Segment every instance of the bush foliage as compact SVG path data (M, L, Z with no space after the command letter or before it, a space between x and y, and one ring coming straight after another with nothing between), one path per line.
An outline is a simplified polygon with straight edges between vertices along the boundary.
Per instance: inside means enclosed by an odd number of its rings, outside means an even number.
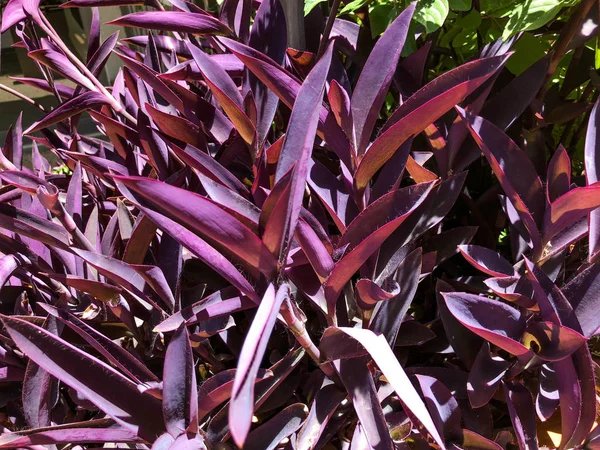
M306 2L306 17L293 21L278 0L230 0L201 7L187 0L151 1L111 23L144 31L121 40L116 32L102 41L98 7L140 5L136 0L70 0L62 7L93 8L86 55L75 55L34 0L10 0L3 11L1 32L11 30L39 69L39 77L17 79L57 97L51 111L15 91L16 95L44 110L44 118L30 125L17 116L0 153L0 338L1 448L93 448L116 443L125 448L180 449L473 449L600 448L596 393L595 337L600 327L600 113L598 109L597 2L584 0L370 2ZM100 74L112 54L123 64L111 85L101 84ZM305 48L288 48L286 37L297 23L304 24ZM94 123L96 134L81 133L83 120Z

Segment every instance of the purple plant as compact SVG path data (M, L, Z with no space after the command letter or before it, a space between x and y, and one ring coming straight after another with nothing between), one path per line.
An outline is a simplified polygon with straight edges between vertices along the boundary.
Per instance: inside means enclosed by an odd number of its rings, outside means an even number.
M519 76L498 82L515 40L486 46L479 57L426 83L430 44L401 60L415 6L406 7L366 55L358 40L358 26L342 19L322 18L323 32L317 49L300 53L287 48L285 15L278 0L248 1L225 0L217 17L188 1L170 0L170 11L158 2L144 2L150 9L121 17L112 24L153 30L144 35L119 40L116 33L101 43L98 6L137 4L129 0L70 0L64 7L94 7L85 61L72 52L33 0L10 0L3 13L1 32L12 28L42 75L18 80L56 95L57 106L23 131L20 116L0 152L0 249L1 311L0 372L3 420L0 448L124 443L151 449L356 449L463 448L468 449L539 448L543 426L559 436L559 448L600 448L600 429L596 429L596 366L587 344L600 328L600 264L600 191L596 128L600 121L598 102L591 112L585 147L585 179L572 183L570 155L560 146L542 174L506 130L520 124L532 106L543 120L537 94L544 83L550 61L544 57ZM508 224L511 249L497 252L495 231L486 227L489 210ZM102 84L98 77L113 52L124 63L111 87ZM101 134L93 137L79 132L82 115L88 115ZM68 175L54 171L46 158L49 152L70 170ZM388 118L381 114L388 95L401 100ZM23 135L33 142L31 165L24 164ZM589 234L587 260L578 243Z

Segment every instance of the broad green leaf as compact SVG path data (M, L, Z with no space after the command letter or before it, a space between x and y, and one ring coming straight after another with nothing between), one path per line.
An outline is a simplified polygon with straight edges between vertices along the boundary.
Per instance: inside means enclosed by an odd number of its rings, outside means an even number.
M307 16L318 4L323 2L325 0L305 0L304 5L304 15Z
M514 47L515 52L509 59L506 65L507 69L517 76L529 67L536 61L543 57L546 53L547 49L543 42L532 34L525 32L521 37Z
M448 15L449 11L449 7L448 0L421 0L418 4L414 16L414 18L417 22L422 24L425 28L426 33L432 33L442 26Z
M597 37L594 51L595 49L595 68L596 70L600 69L600 38Z
M463 29L471 29L469 30L477 29L481 25L482 21L481 14L477 10L473 10L457 21L454 26Z
M345 5L344 8L337 14L340 15L347 14L355 11L368 3L369 0L355 0Z
M472 0L449 0L449 6L451 10L458 11L469 11L472 7Z
M398 10L392 6L393 5L388 3L386 4L379 4L370 9L369 16L372 37L376 38L381 35L398 15Z
M507 11L511 11L514 7L514 4L518 2L514 0L480 0L480 10L484 15L492 17L505 17Z
M563 0L521 0L512 8L504 13L504 17L510 17L503 33L503 39L507 39L514 34L520 31L528 31L537 29L545 25L555 17L563 7L571 3Z

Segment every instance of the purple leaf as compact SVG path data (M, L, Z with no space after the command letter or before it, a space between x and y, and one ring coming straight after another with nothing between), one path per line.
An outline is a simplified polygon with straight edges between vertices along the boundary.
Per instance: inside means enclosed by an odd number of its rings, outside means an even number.
M503 189L519 214L532 240L535 249L539 249L540 241L537 224L541 223L545 202L542 184L533 165L527 156L506 134L486 120L459 109L459 113L466 122L473 137L483 152Z
M426 198L433 188L433 183L425 183L391 192L368 207L350 224L339 243L338 249L348 245L344 256L337 263L325 287L329 311L333 311L336 300L346 283L353 275L382 244L410 215Z
M312 191L316 194L323 204L340 232L344 233L348 224L352 221L358 212L357 208L342 182L335 177L323 164L317 161L311 160L308 162L311 167L308 176L308 184Z
M59 425L23 431L16 433L4 433L0 438L0 448L5 448L9 449L42 446L66 444L79 444L105 442L137 443L143 440L129 429L114 426L114 422L108 419L96 419L89 421Z
M540 367L539 378L539 390L536 399L536 412L541 421L547 421L554 413L558 407L560 402L560 396L558 378L553 365L549 364L545 364Z
M188 43L188 48L203 75L205 80L211 91L218 101L244 140L250 145L254 145L256 141L256 130L253 123L244 111L243 99L232 79L219 64L194 45Z
M231 34L231 30L225 25L209 15L196 13L173 11L145 11L129 14L121 17L110 22L107 24L129 27L133 27L149 29L206 35L227 35Z
M159 129L168 136L181 142L189 144L197 148L206 148L206 137L199 127L185 118L166 113L157 109L146 103L146 112Z
M107 103L106 98L102 94L95 92L86 92L64 103L45 116L44 118L34 124L24 131L24 134L30 134L48 127L76 115L91 109L93 109Z
M380 450L393 450L394 446L381 407L373 377L367 366L368 358L344 359L336 362L335 364L341 380L349 394L360 423L364 442L361 448L370 448Z
M525 449L538 450L536 435L535 408L531 394L522 384L515 382L505 382L503 385L506 401L511 419L520 448Z
M273 450L278 446L281 441L297 431L302 425L307 416L308 412L307 406L301 403L297 403L287 407L280 412L263 425L254 430L249 434L243 448L250 450Z
M444 443L438 432L428 411L397 359L383 335L376 336L372 331L353 328L328 328L324 333L346 334L360 343L371 356L395 391L406 412L416 418L433 438L438 445L443 449L445 448ZM334 345L335 340L331 340L329 345ZM333 347L330 353L334 354L335 350Z
M369 327L373 332L384 335L391 348L394 347L400 329L416 292L421 272L422 256L422 250L418 248L407 256L398 266L394 279L399 291L395 296L387 301L376 306Z
M2 13L2 23L0 29L0 33L4 33L18 23L26 19L27 17L23 8L23 0L11 0L7 2Z
M175 330L182 324L191 325L200 322L230 314L254 307L256 303L245 297L238 296L235 289L230 287L219 291L175 313L155 327L155 331L164 333Z
M465 98L502 67L507 57L495 57L469 63L448 72L420 90L402 104L387 122L383 132L373 143L360 162L354 178L354 184L359 193L363 192L373 176L393 155L398 148L409 138L419 133Z
M275 249L280 261L285 261L297 224L303 198L317 125L318 113L322 105L322 99L334 45L330 45L319 61L308 75L296 98L280 154L275 176L275 183L285 182L284 177L291 172L288 189L284 191L279 201L284 208L279 212L284 218L283 228L280 235L268 237L277 243Z
M322 435L325 428L332 418L335 412L346 397L346 393L342 391L334 384L328 384L320 389L316 394L313 401L307 418L299 432L297 438L296 443L298 450L307 450L312 449Z
M387 240L385 244L381 247L378 262L378 271L385 266L397 251L402 247L420 236L428 230L439 223L451 209L462 190L466 177L466 172L462 172L443 181L436 186L432 190L425 200L416 208L415 213L410 216Z
M495 345L525 361L532 357L532 352L524 345L520 341L526 327L525 319L518 310L502 303L485 297L461 293L443 293L442 295L448 308L455 318L471 331Z
M331 110L338 124L348 138L349 139L353 139L353 121L350 100L348 93L336 80L332 80L328 93L328 98Z
M600 182L583 187L575 188L566 193L550 204L550 207L546 210L546 214L544 222L544 243L548 242L562 231L574 225L575 223L600 206Z
M289 286L284 285L275 292L274 286L270 284L260 304L251 326L246 336L239 359L233 387L229 411L229 426L232 437L238 446L242 447L247 438L251 424L252 415L254 411L254 385L259 367L261 363L281 305L285 298L289 296Z
M473 408L479 408L487 404L497 391L498 386L507 370L511 367L512 364L498 356L491 355L489 343L485 342L482 346L474 362L469 375L467 389L470 403Z
M485 273L494 277L500 277L513 276L517 274L513 266L500 255L493 251L486 248L475 245L465 245L459 247L460 252L470 264Z
M218 373L202 383L198 390L198 419L201 420L214 409L230 398L235 376L236 369L230 369ZM256 380L258 382L266 378L273 376L273 373L268 370L259 369Z
M547 199L550 204L570 190L571 182L571 161L565 148L561 145L559 145L548 165L547 174Z
M78 69L70 62L66 56L56 51L49 49L40 49L29 52L28 56L34 60L52 69L66 78L82 86L91 91L97 90L96 89L90 80Z
M100 7L123 6L135 6L139 5L141 6L152 3L151 1L141 0L70 0L65 3L59 5L64 8L71 8L94 7Z
M561 291L572 306L577 319L581 327L583 335L589 338L595 335L600 325L600 316L594 312L597 310L597 304L600 299L600 264L594 264L589 266L566 284Z
M461 322L456 318L448 307L446 302L443 296L445 292L452 292L454 289L449 284L439 279L436 284L436 297L438 309L444 330L450 344L455 353L467 368L471 368L478 355L484 340L471 331L465 329Z
M597 129L600 122L600 117L599 108L600 100L597 100L590 114L585 143L585 154L584 158L585 166L585 172L587 183L590 184L600 181L600 155L598 148L600 137L598 134ZM600 208L589 213L589 254L588 258L590 262L595 261L600 251Z
M109 362L130 378L133 382L140 383L158 381L158 378L142 363L130 353L94 328L67 311L57 309L49 305L43 305L42 308L50 315L56 318L66 325L76 333ZM93 282L90 280L80 280L83 282Z
M251 48L227 38L218 39L234 54L243 62L246 67L270 89L278 95L279 99L291 109L294 105L295 99L302 85L294 76L287 72L267 56ZM337 124L333 115L322 105L319 114L319 125L316 133L326 141L328 145L340 158L347 167L351 167L351 150L349 142L344 133Z
M392 288L391 292L386 291L369 279L361 279L356 284L356 291L358 295L357 302L360 307L365 310L372 309L375 307L378 302L389 300L396 296L400 293L400 286L394 281L392 282L390 287Z
M374 127L392 80L406 38L415 7L413 2L394 20L374 46L361 72L351 99L351 112L354 122L353 136L355 150L359 156L363 155L367 147Z
M233 264L213 247L192 232L186 228L163 215L138 205L143 213L159 227L164 231L168 233L182 245L187 248L210 267L255 302L259 299L251 284L244 278ZM128 198L130 194L126 194Z
M283 9L279 0L268 0L262 2L256 13L250 35L248 45L266 55L280 65L284 62L287 43L286 23ZM247 84L255 99L257 107L257 113L256 126L259 144L265 140L276 112L278 101L276 93L270 90L254 75L249 73L247 79Z
M532 65L525 71L514 79L485 104L481 112L481 116L485 118L502 130L507 130L516 119L520 117L527 107L531 104L543 83L547 72L550 61L548 57L540 59Z
M1 316L3 323L14 342L25 354L45 370L89 399L118 423L145 439L151 440L164 431L160 411L160 403L152 397L140 394L135 384L104 363L90 356L58 337L41 328L18 319ZM98 374L103 374L99 379Z
M446 386L445 386L438 380L432 377L424 375L416 375L419 384L425 400L426 404L438 431L447 440L451 441L459 439L462 435L461 418L461 414L458 403Z
M140 195L144 200L143 206L158 210L163 214L216 243L243 261L254 273L257 269L267 275L272 273L276 265L274 257L262 243L259 238L240 222L211 201L194 193L161 182L139 177L113 177L119 182ZM181 211L186 211L186 215L180 215Z
M185 324L181 324L172 336L165 355L163 375L162 404L165 423L167 430L174 438L186 431L195 435L198 431L198 410L197 387L195 372L194 359L188 333Z
M334 267L334 262L330 253L321 240L313 228L304 220L300 219L296 227L295 238L305 254L319 279L323 283L330 274Z

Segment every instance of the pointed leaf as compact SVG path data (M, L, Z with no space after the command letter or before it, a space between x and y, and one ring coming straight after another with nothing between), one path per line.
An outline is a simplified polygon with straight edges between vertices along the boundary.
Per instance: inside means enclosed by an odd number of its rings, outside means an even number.
M107 23L113 25L168 31L206 35L227 35L231 34L231 30L221 22L209 15L189 12L173 11L146 11L129 14Z
M242 447L247 438L251 423L252 415L254 411L254 385L259 367L261 363L281 305L285 298L289 296L289 286L283 284L276 293L274 286L270 284L260 304L251 326L246 336L239 358L229 409L229 426L232 437L238 446Z
M377 41L370 54L362 70L351 99L351 112L354 122L354 144L356 152L362 156L367 148L372 132L391 83L394 74L408 33L409 27L415 8L415 3L412 3L396 18Z
M51 374L82 394L124 427L139 434L144 439L152 440L164 431L164 426L160 417L160 403L152 397L143 395L138 391L136 385L104 363L92 357L45 330L22 320L3 316L1 318L10 336L18 347L35 362ZM102 374L101 379L96 376Z

